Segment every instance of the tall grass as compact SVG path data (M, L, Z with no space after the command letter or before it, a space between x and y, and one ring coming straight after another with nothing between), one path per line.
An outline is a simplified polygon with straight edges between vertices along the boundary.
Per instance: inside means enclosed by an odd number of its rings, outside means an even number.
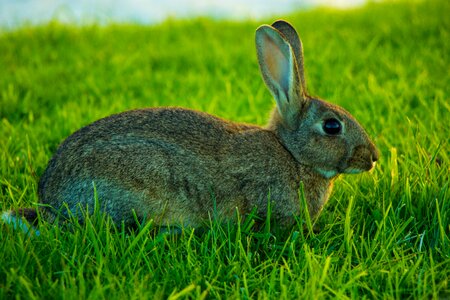
M450 224L449 159L450 82L449 67L450 39L450 6L447 1L372 3L363 8L341 11L321 9L285 16L298 30L304 43L306 74L310 92L345 107L364 125L382 153L378 167L369 174L342 177L337 181L331 198L316 225L321 229L317 232L302 218L290 232L268 230L254 231L250 220L236 224L219 224L213 221L201 232L186 229L181 235L157 234L151 221L131 232L113 224L104 215L93 215L83 226L75 222L63 228L40 222L40 236L22 233L2 223L0 233L0 298L127 298L131 299L152 298L355 298L450 298ZM103 116L137 107L160 106L183 106L208 112L231 120L265 124L273 102L260 77L254 49L254 30L261 22L231 22L197 19L190 21L169 21L157 26L121 25L73 27L54 23L37 27L25 27L0 33L0 198L1 210L30 206L37 201L37 181L58 144L73 131Z

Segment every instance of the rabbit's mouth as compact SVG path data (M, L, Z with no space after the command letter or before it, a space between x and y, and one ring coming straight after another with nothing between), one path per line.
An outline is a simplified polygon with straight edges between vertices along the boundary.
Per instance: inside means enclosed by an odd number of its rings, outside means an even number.
M341 173L348 174L357 174L372 170L375 167L376 163L377 162L372 162L371 166L367 168L362 169L360 168L349 167L342 171L344 172Z
M367 166L363 168L357 167L353 163L352 166L347 167L343 169L339 168L336 170L327 170L319 168L316 168L316 171L324 177L328 179L332 178L338 175L339 174L357 174L372 170L375 166L377 162L372 162L370 166L366 165Z

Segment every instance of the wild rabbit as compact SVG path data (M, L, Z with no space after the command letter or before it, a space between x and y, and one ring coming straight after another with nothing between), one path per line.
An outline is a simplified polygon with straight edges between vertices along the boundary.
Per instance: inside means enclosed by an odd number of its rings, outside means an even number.
M262 76L277 104L266 127L231 122L205 113L181 108L153 108L128 111L101 119L77 131L65 140L52 158L40 180L38 189L42 215L51 222L58 215L67 216L67 208L82 221L81 208L87 207L92 212L96 193L100 210L109 214L116 223L124 222L129 226L137 220L151 219L162 226L200 226L213 214L225 220L234 220L237 211L243 216L254 210L258 216L265 218L269 201L274 222L282 226L291 226L300 212L299 188L302 182L310 216L316 218L327 201L335 178L342 173L358 173L372 169L379 156L376 148L360 124L344 109L307 94L304 72L302 44L295 30L289 23L280 20L270 25L262 25L256 31L256 49ZM35 210L25 209L20 212L30 219L36 218Z

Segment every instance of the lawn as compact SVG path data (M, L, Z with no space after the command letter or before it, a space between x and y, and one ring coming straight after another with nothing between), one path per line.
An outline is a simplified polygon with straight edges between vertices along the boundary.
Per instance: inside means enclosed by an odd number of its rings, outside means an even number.
M310 93L342 106L353 114L366 129L380 150L381 158L375 170L361 175L347 175L339 178L329 202L317 222L319 232L305 230L302 221L288 232L255 231L247 221L240 224L212 224L200 232L186 229L181 235L159 235L154 232L152 223L142 224L142 228L132 232L113 226L105 216L95 215L86 224L63 228L40 222L40 236L32 236L0 223L0 298L32 299L37 298L93 299L276 298L398 299L411 298L450 298L450 193L449 189L450 147L450 2L437 0L370 4L361 8L346 10L316 9L283 16L297 28L304 44L306 75ZM207 112L227 119L264 125L274 103L259 74L254 45L254 33L257 26L274 20L233 22L196 19L181 21L171 20L155 26L112 24L107 26L89 25L79 27L53 23L41 26L0 31L0 210L28 207L37 201L37 182L51 156L63 139L79 128L107 115L135 108L158 106L182 106Z

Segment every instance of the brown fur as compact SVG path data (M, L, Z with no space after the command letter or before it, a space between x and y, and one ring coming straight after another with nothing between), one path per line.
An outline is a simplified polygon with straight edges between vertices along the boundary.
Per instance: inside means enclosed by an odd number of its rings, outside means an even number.
M95 188L101 210L108 213L116 222L124 221L128 224L133 223L133 210L140 219L153 219L161 225L199 226L211 216L226 220L234 220L237 211L243 216L256 208L258 216L265 217L268 201L272 202L272 215L278 224L290 226L300 211L299 187L302 181L311 218L317 217L329 197L334 178L340 173L370 170L377 157L376 149L360 125L343 109L307 95L303 70L303 58L301 42L292 26L281 20L272 26L264 25L258 29L256 39L259 61L264 80L277 101L277 106L268 125L264 128L253 125L234 123L201 112L179 108L154 108L129 111L101 119L77 131L63 142L51 160L39 183L39 199L54 209L45 208L51 221L58 212L67 213L64 206L81 219L80 209L87 207L92 212L95 206L94 193ZM321 131L323 120L331 117L341 120L344 129L340 136L330 136Z

